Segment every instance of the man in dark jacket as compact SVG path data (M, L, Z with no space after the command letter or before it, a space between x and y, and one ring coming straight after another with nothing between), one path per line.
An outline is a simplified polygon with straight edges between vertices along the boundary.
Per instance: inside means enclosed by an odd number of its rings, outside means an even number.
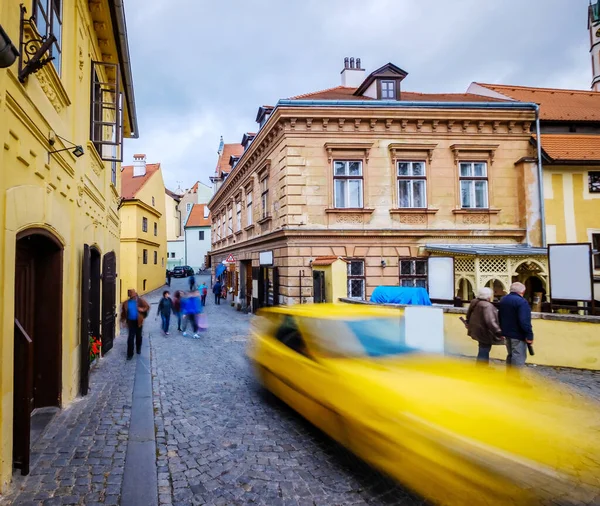
M525 365L527 354L527 344L533 343L534 336L531 321L531 310L527 301L523 298L526 288L522 283L516 282L511 285L509 294L502 298L499 305L499 320L503 335L506 339L506 344L508 353L507 360L507 365L520 367Z
M217 280L213 287L213 292L215 296L215 304L219 305L221 296L222 286L221 282L217 279Z

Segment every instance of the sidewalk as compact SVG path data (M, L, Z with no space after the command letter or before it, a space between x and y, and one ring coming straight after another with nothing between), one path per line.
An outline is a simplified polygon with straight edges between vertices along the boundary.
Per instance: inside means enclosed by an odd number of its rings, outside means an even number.
M116 337L113 348L90 373L90 391L86 397L79 397L66 408L58 413L31 449L31 470L29 476L23 477L18 472L14 474L10 494L0 497L0 506L39 506L80 505L91 506L120 504L130 432L134 386L138 359L149 353L149 335L157 326L151 313L144 328L143 355L138 355L131 361L126 361L126 330ZM161 288L143 297L151 304L158 301L164 288Z

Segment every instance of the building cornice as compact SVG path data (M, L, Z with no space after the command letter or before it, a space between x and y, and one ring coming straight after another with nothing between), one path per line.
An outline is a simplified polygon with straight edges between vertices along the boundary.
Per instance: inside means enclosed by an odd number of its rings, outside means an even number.
M138 238L135 237L131 238L121 238L120 241L123 242L132 242L146 245L155 247L159 247L162 246L158 243L142 238L136 237Z
M158 210L139 199L124 199L122 202L122 207L129 206L138 206L151 214L159 218L163 215Z

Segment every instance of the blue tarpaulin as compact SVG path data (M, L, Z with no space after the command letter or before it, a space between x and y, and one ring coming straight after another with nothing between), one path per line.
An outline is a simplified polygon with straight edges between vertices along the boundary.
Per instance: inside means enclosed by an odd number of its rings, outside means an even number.
M424 288L387 286L378 286L372 293L370 301L375 303L386 304L424 305L428 306L432 305L427 292Z
M217 278L221 276L226 269L226 265L222 264L221 264L216 267L215 274Z

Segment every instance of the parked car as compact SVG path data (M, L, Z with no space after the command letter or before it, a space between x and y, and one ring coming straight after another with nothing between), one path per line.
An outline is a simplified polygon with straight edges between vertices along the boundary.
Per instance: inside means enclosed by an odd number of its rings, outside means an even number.
M404 319L400 311L387 308L337 304L317 304L261 309L253 324L248 354L261 384L323 431L363 459L435 503L448 506L510 505L519 506L543 503L560 497L560 504L592 504L600 489L600 433L598 429L598 405L574 395L567 389L528 370L509 378L503 367L480 368L469 360L423 352L405 344Z
M188 277L192 275L194 275L194 269L189 266L177 266L173 268L172 272L172 276L176 278L183 278Z

